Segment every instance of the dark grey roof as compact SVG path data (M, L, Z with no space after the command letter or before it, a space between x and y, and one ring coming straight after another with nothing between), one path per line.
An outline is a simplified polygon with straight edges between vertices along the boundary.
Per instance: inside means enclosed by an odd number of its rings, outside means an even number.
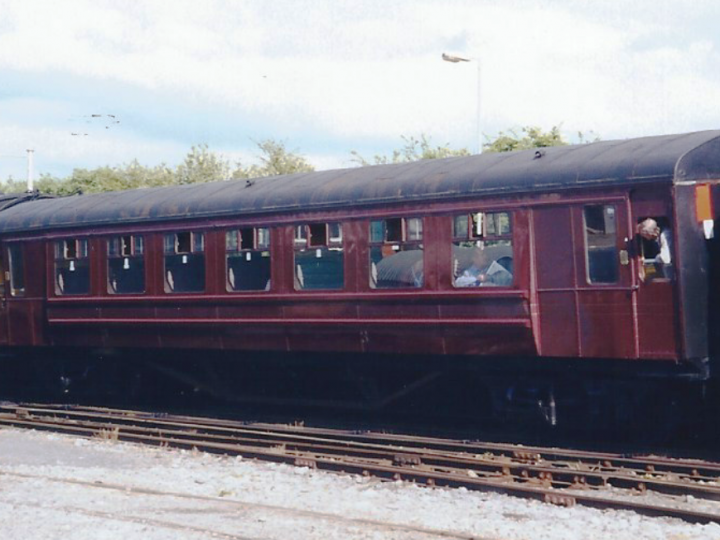
M0 233L149 221L164 221L190 217L196 218L373 205L387 203L523 192L534 190L557 191L581 186L720 178L720 130L671 135L548 148L535 150L421 161L404 164L372 166L261 178L247 184L245 180L75 196L21 203L0 212Z

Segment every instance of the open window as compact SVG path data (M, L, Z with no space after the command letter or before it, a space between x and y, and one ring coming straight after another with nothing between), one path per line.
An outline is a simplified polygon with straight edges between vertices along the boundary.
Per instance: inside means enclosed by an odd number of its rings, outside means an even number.
M587 280L588 284L608 284L617 283L619 279L619 252L617 244L617 211L614 205L589 205L584 207L584 225Z
M295 226L294 249L294 278L296 290L317 289L342 289L344 285L344 264L342 223L315 223Z
M454 286L459 288L474 287L509 287L513 285L514 274L512 235L512 214L508 212L473 212L454 216L453 224L452 268Z
M25 295L25 277L23 252L22 245L18 244L10 244L7 249L8 265L8 279L10 287L10 294L14 297L20 297Z
M186 292L201 292L205 290L205 267L204 244L205 238L203 232L178 232L164 235L164 269L165 281L164 288L165 292L179 293Z
M145 292L145 271L144 238L138 235L115 236L107 240L108 255L107 261L108 267L108 293L113 294L137 294Z
M662 216L644 216L638 220L636 227L637 237L637 249L640 260L640 269L641 279L647 281L668 280L674 277L672 247L673 238L669 218Z
M55 267L54 272L55 280L55 292L59 295L78 295L89 294L90 288L89 257L88 239L83 238L71 238L55 241Z
M388 218L390 219L370 221L370 287L376 289L409 288L422 288L424 281L423 232L423 218Z
M226 287L227 291L257 291L270 290L271 263L270 244L270 232L268 228L252 227L234 229L226 232L226 274L227 280Z

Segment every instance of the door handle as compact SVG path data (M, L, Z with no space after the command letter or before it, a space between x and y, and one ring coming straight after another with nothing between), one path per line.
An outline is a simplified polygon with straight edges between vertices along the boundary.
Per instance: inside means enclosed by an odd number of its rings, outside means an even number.
M629 265L630 261L628 250L623 249L619 251L619 261L621 265L625 266Z

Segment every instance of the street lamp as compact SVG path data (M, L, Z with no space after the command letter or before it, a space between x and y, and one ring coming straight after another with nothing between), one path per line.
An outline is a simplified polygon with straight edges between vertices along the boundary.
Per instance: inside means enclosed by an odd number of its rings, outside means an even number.
M442 53L441 60L452 63L462 63L475 61L477 68L477 88L476 111L477 144L477 153L482 154L481 114L481 64L479 58L469 58Z

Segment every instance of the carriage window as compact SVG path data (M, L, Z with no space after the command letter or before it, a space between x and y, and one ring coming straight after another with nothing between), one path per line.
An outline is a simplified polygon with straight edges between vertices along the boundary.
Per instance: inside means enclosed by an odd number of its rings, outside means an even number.
M108 293L113 294L136 294L145 292L145 273L144 240L142 236L127 235L110 238L107 242L108 252Z
M261 228L247 227L226 232L226 291L255 291L270 290L271 261L270 252L269 228Z
M462 288L469 287L510 287L513 283L512 214L506 212L475 212L455 216L453 223L452 263L454 286Z
M375 289L398 288L419 288L423 286L424 277L423 246L423 218L393 218L384 220L370 221L370 286Z
M18 244L12 244L8 246L8 260L9 274L10 290L11 296L24 296L25 292L25 286L24 263L22 246Z
M641 267L641 278L645 281L650 281L666 279L672 279L674 275L672 260L672 231L668 218L653 216L639 219L636 227Z
M75 295L88 294L90 290L90 283L88 249L88 240L72 238L55 242L55 292L59 295Z
M611 283L617 283L619 275L619 261L617 243L617 218L615 206L609 205L593 205L584 207L584 221L585 237L587 281L592 284Z
M164 235L164 266L165 281L164 288L165 292L202 292L205 288L204 234L196 232L178 232Z
M342 225L338 223L323 223L319 224L301 225L295 227L294 253L295 285L295 290L318 289L342 289L344 285L344 267Z

